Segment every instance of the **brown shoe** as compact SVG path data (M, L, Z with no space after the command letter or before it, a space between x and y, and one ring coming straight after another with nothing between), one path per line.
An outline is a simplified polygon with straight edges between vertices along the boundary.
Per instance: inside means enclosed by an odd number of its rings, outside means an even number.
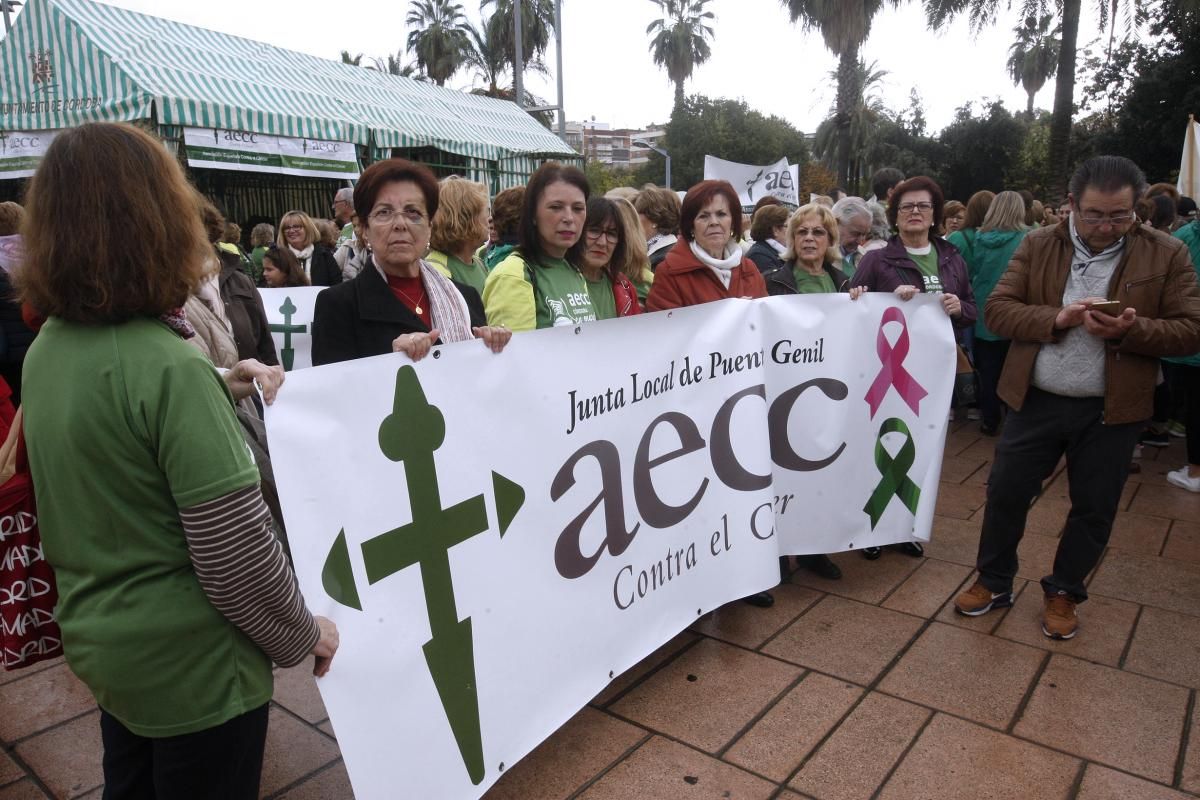
M977 580L970 588L956 597L954 602L956 611L961 614L968 616L979 616L995 608L1008 607L1012 605L1012 597L1011 592L994 593Z
M1047 637L1057 640L1066 640L1074 637L1078 628L1078 620L1076 612L1077 602L1064 592L1059 591L1053 594L1047 594L1045 598L1045 605L1042 620L1042 630Z

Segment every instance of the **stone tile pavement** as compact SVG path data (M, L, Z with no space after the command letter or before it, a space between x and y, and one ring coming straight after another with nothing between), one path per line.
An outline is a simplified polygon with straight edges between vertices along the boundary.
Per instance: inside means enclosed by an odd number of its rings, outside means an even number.
M1031 511L1014 608L973 619L956 616L948 603L971 579L993 441L976 434L976 423L955 423L948 438L933 539L923 560L888 551L874 563L853 552L836 556L846 576L834 583L800 571L775 590L776 606L766 611L734 602L703 618L623 675L510 772L487 794L488 800L739 798L767 800L958 800L962 798L1077 798L1081 800L1183 800L1200 797L1200 570L1200 496L1169 486L1163 474L1184 462L1182 440L1159 452L1147 447L1141 473L1131 476L1108 550L1088 583L1093 598L1081 608L1082 631L1073 642L1051 642L1039 632L1039 578L1049 567L1067 506L1065 473L1054 476ZM101 797L98 712L90 695L61 662L0 677L0 799ZM331 800L352 796L335 737L312 678L300 668L278 672L262 784L264 798Z

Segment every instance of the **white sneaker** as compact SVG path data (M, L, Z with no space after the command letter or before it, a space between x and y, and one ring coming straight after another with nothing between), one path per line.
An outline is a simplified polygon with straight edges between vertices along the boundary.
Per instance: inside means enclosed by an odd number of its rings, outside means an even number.
M1195 493L1200 493L1200 476L1195 477L1189 476L1189 467L1186 465L1178 469L1167 473L1167 481L1173 485Z
M978 408L969 408L967 412L967 420L977 421L981 419L981 414Z

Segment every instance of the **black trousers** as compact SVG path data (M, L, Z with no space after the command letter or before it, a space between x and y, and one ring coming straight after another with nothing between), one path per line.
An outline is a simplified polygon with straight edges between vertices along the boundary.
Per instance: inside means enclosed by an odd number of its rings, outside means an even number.
M979 379L979 405L981 420L984 425L994 428L998 426L1001 420L1001 402L997 395L997 387L1010 344L1010 340L989 340L976 337L974 349L974 363Z
M258 796L268 719L268 703L213 728L193 733L163 738L146 738L133 733L102 708L101 727L103 746L104 800L257 800Z
M1184 410L1181 416L1186 429L1187 460L1189 464L1200 466L1200 367L1177 364L1171 364L1172 392L1182 400Z
M1029 507L1062 456L1066 455L1071 505L1050 575L1040 582L1047 594L1062 590L1080 602L1088 597L1083 581L1096 565L1108 541L1122 491L1128 475L1133 451L1145 422L1110 425L1103 424L1103 398L1066 398L1031 387L1020 412L1010 410L996 450L990 477L977 561L981 582L993 592L1011 591L1018 564L1017 547L1023 536Z

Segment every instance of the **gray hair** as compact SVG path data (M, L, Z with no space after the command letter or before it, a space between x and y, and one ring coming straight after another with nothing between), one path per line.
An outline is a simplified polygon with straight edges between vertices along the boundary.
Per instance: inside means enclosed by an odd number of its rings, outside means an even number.
M868 206L872 218L871 226L870 239L875 239L883 241L887 241L891 236L891 227L887 217L886 207L878 203L873 203Z
M866 202L860 198L856 197L846 196L834 203L832 209L833 213L840 225L847 225L853 220L859 218L865 218L868 222L872 222L872 213Z
M1070 180L1069 191L1078 203L1084 190L1089 188L1105 193L1117 192L1126 188L1132 188L1135 201L1143 195L1147 188L1147 182L1143 172L1133 161L1121 156L1097 156L1086 161L1079 167Z
M344 187L339 189L335 195L335 201L345 201L353 204L353 195L354 189L351 187Z

